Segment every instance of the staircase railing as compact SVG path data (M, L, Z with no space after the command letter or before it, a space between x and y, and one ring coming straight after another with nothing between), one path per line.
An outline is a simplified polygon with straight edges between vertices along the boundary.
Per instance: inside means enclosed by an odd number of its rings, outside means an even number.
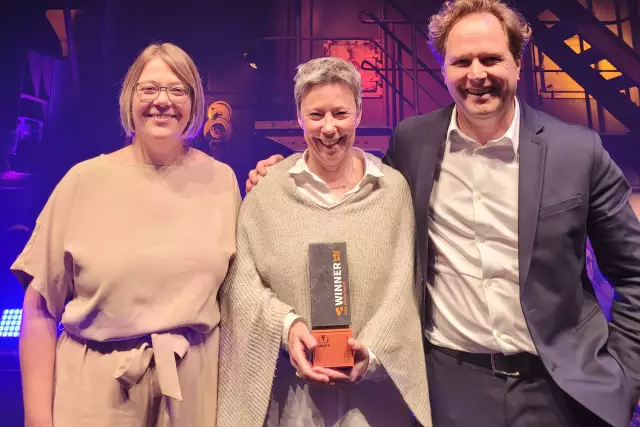
M418 114L423 114L414 103L405 96L403 92L398 89L387 77L384 72L384 70L376 66L369 61L365 59L362 63L362 69L376 72L376 74L380 76L401 100L409 105ZM394 108L393 115L393 127L395 127L398 122L397 112Z
M398 61L394 55L375 39L370 37L349 37L319 36L307 37L285 36L277 36L275 37L264 37L257 39L266 42L297 40L295 41L324 41L328 40L343 41L352 40L367 41L380 51L383 56L384 63L391 63L395 67L392 69L399 71L410 79L415 88L424 92L432 101L438 105L442 105L418 80L417 75L406 68ZM391 90L412 108L414 109L414 114L422 114L417 103L408 99L404 94L402 86L402 79L396 84L385 75L385 71L392 70L388 68L381 68L365 60L360 65L364 70L373 71L382 78ZM401 110L398 118L398 113L394 107L387 115L391 119L392 123L386 123L392 127L405 117ZM397 37L394 33L393 37Z
M405 52L412 57L414 64L412 71L414 78L417 82L417 74L419 70L425 71L434 79L437 84L446 89L446 87L441 77L422 60L417 54L417 44L415 40L418 31L422 34L415 24L412 25L412 48L410 48L396 35L394 31L390 29L387 23L379 19L376 15L369 11L365 10L360 12L360 21L363 23L371 23L375 24L396 43L400 50ZM420 69L416 66L420 65Z

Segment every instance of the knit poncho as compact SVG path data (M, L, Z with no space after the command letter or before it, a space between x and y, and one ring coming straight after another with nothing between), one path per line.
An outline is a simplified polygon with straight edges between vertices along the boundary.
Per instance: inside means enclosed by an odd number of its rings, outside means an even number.
M368 154L385 175L376 182L370 182L335 206L325 208L302 196L288 172L300 155L293 155L268 170L268 174L247 196L241 207L237 233L237 252L221 290L221 331L218 427L278 425L325 426L401 426L410 423L411 412L422 425L431 426L431 420L425 364L414 277L414 218L409 188L402 175ZM310 242L347 242L348 267L351 290L351 325L354 336L374 353L388 375L388 380L376 381L364 379L353 385L322 387L308 384L296 377L288 355L280 349L284 316L292 309L310 323L310 290L308 272L308 246Z

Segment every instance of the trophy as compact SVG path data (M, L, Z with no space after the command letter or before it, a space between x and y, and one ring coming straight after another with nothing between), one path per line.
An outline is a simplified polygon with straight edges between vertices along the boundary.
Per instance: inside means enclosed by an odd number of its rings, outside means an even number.
M312 333L318 344L313 353L313 365L330 368L343 368L354 367L354 355L347 342L352 336L352 331L350 325L350 284L348 275L347 248L345 241L336 243L314 243L309 245L309 265L311 300L311 315Z

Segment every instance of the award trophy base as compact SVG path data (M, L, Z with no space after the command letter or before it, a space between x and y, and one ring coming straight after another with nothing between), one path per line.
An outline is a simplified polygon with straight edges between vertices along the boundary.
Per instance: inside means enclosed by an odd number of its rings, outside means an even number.
M334 328L332 329L315 329L311 332L318 344L313 353L313 366L332 368L346 368L353 367L354 363L354 353L348 345L348 339L352 337L352 332L351 328Z

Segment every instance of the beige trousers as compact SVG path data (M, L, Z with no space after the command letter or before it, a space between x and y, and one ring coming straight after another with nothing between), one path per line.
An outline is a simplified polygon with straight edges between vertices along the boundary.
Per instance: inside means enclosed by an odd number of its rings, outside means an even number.
M88 342L63 332L58 342L56 355L54 405L53 412L55 427L216 427L218 372L219 327L215 328L213 332L206 336L191 332L175 334L154 334L151 338L122 342L102 343Z

